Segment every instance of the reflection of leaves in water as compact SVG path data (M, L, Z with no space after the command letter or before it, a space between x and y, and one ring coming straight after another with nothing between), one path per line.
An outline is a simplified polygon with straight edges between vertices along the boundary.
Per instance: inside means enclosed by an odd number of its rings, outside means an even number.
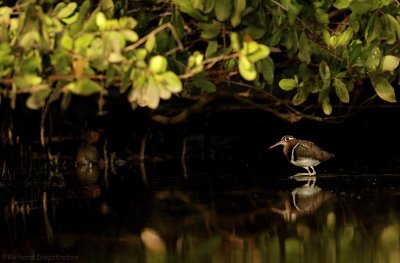
M301 241L299 239L295 238L287 238L285 241L285 248L286 262L299 262L299 258L302 256L303 252L303 245Z
M393 224L388 226L384 228L380 236L380 239L383 250L384 251L388 258L386 258L387 262L400 262L400 226L398 222L397 224Z
M217 236L213 236L209 238L199 242L200 241L193 239L195 238L189 238L187 246L188 251L189 250L184 262L198 262L201 258L212 255L213 253L221 243L221 237ZM186 249L185 248L183 244L182 249ZM183 254L185 252L182 250Z

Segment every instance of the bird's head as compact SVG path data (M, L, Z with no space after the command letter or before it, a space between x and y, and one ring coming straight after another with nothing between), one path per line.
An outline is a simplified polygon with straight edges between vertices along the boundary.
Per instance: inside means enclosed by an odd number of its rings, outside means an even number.
M294 137L290 135L287 135L283 136L281 140L275 144L269 147L269 149L271 149L277 146L282 145L284 146L289 144L291 142L295 140L295 137Z

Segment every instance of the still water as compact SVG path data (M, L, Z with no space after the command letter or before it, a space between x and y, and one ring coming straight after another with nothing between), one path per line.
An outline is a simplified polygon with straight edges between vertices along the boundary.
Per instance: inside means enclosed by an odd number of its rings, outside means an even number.
M77 165L71 158L60 158L52 165L43 159L31 161L20 158L21 168L14 167L6 160L2 162L2 176L0 182L1 201L0 234L0 262L343 262L400 262L400 174L351 174L341 173L331 174L322 172L316 177L299 177L292 179L287 171L271 171L262 166L243 163L239 160L220 163L212 162L186 161L181 158L163 158L120 160L109 160L103 163Z

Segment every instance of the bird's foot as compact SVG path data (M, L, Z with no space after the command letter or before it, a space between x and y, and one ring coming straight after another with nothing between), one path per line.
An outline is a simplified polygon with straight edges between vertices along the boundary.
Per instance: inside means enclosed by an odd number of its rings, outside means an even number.
M288 178L293 179L297 181L306 181L305 187L314 187L316 182L316 177L308 174L309 173L299 173L294 175Z

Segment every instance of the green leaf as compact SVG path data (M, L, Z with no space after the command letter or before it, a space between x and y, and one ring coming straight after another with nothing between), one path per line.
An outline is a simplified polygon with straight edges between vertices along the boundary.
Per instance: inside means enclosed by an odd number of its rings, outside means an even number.
M60 40L60 43L61 47L62 47L68 50L72 50L73 48L73 40L70 36L68 32L69 31L64 31L64 32Z
M338 36L336 46L338 47L347 46L350 42L353 36L353 29L350 27L349 27L342 33Z
M24 89L33 86L40 84L42 82L42 78L34 74L29 74L29 73L22 76L20 76L15 78L15 82L18 88Z
M280 42L282 38L282 32L284 32L280 29L276 30L275 30L270 38L268 38L267 43L271 46L277 46Z
M205 56L206 59L211 57L217 52L218 48L218 42L216 41L209 41L206 49Z
M333 4L334 7L340 10L343 9L344 9L348 8L351 2L351 0L336 0Z
M208 17L205 15L199 10L193 7L191 1L189 0L172 0L172 2L179 6L180 10L184 13L185 13L194 18L197 20L205 22L208 20Z
M394 89L392 85L388 82L388 80L382 77L377 77L379 78L373 79L371 80L376 93L382 99L386 101L394 103L396 102L396 98Z
M348 103L350 100L348 91L346 86L341 79L339 79L335 78L333 84L335 86L335 90L336 94L340 100L341 101L345 103Z
M199 22L198 24L198 28L202 30L201 33L201 37L205 39L212 39L218 36L219 36L221 29L221 25L219 22L215 21L211 22L213 23L205 23Z
M233 12L231 18L231 23L233 27L234 27L238 26L241 22L242 14L243 12L246 8L246 0L233 0Z
M72 82L66 85L65 88L67 90L74 94L79 95L87 96L96 93L101 92L102 88L98 83L87 78L83 78L76 81L77 82Z
M368 44L374 40L381 34L382 30L382 25L380 20L375 13L369 19L366 30L365 31L364 36Z
M234 51L239 51L241 46L240 44L239 37L238 33L234 32L233 32L230 34L231 46Z
M329 17L326 11L327 10L324 10L320 8L316 9L316 11L315 16L318 22L322 24L329 24Z
M115 9L113 0L104 0L100 1L100 7L101 11L103 11L107 17L107 18L111 18L115 15L114 14Z
M319 66L319 74L323 82L329 82L331 77L330 69L328 65L325 61L322 61Z
M217 19L222 22L226 20L230 17L232 10L232 1L230 0L216 0L215 7L215 14Z
M35 73L35 71L41 72L42 70L42 57L38 55L36 56L35 56L28 58L24 61L23 62L21 66L20 72L27 73Z
M216 4L216 1L218 0L204 0L204 7L203 11L206 13L209 13L213 11Z
M295 106L303 104L307 99L309 94L309 91L307 87L297 88L297 93L295 95L292 100L293 105L295 105Z
M274 71L275 67L274 62L270 57L268 57L259 62L261 63L261 70L263 77L268 84L271 85L273 84L274 78Z
M349 6L352 12L358 14L365 14L378 9L379 7L378 1L368 0L352 0Z
M395 56L389 55L387 55L383 57L381 63L381 71L383 72L390 71L388 72L392 71L398 67L399 63L399 58Z
M400 40L400 25L397 19L392 16L391 15L386 13L387 14L384 14L389 22L390 26L395 29L396 35L398 40Z
M215 84L208 80L203 78L199 79L194 79L193 82L194 86L199 88L209 93L212 93L216 91L217 89L215 85Z
M70 3L69 3L58 12L57 17L58 18L60 19L68 17L75 11L77 7L77 3L73 2L72 2Z
M74 43L75 45L75 49L77 53L80 53L81 51L85 51L87 48L91 43L95 36L93 33L84 33L84 34L77 38Z
M181 39L183 38L185 34L184 27L184 21L180 12L178 9L175 9L173 13L172 14L172 23L178 35L179 39Z
M40 44L40 36L38 31L33 29L34 30L29 31L22 36L20 42L19 40L19 45L24 48L27 49L29 49L35 46Z
M281 79L279 83L280 88L286 91L289 91L293 89L298 87L299 85L297 80L295 79Z
M303 31L300 36L299 51L298 56L299 60L306 63L307 64L309 64L311 60L311 50L309 41L305 33Z
M246 80L250 81L255 79L257 76L257 72L255 68L254 63L250 62L248 58L247 57L242 55L242 56L239 57L238 66L240 75Z
M168 64L167 60L164 56L158 55L156 55L150 59L149 66L150 70L157 74L165 72L167 70L167 66Z

